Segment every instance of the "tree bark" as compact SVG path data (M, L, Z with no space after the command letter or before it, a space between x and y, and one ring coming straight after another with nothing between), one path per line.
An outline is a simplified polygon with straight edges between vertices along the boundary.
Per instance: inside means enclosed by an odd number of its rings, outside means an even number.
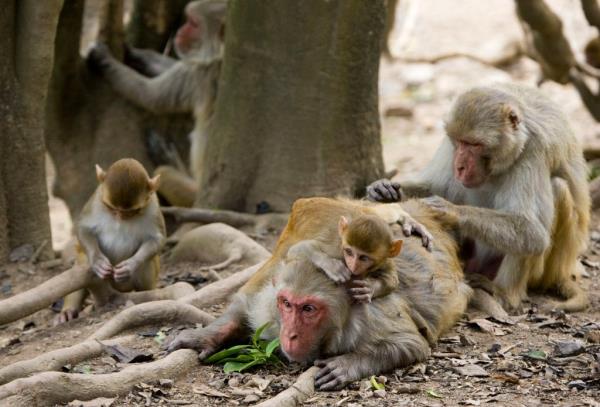
M378 110L378 66L386 13L384 1L337 0L329 1L320 0L294 1L267 0L254 2L235 0L229 2L224 61L213 121L210 125L202 177L196 206L254 212L258 203L266 202L274 211L287 212L295 198L311 195L360 195L368 183L382 175L383 171Z
M4 1L0 21L2 27L0 34L0 56L3 61L0 68L0 135L0 153L2 158L0 165L0 263L4 261L11 249L27 243L37 248L45 241L51 241L45 170L45 152L43 118L44 108L53 59L53 47L58 19L63 0L51 0L43 2L32 0ZM47 244L40 254L42 260L52 257L52 248Z

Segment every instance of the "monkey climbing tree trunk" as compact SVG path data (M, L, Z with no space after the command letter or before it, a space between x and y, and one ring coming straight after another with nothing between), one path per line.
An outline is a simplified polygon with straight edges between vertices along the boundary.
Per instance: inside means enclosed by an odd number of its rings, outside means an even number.
M299 197L311 195L360 195L367 184L383 174L377 88L380 49L384 29L385 11L384 1L336 0L283 1L271 0L252 2L234 0L229 2L224 61L213 121L210 126L197 206L255 212L256 205L264 201L275 211L289 211L291 203Z
M44 107L53 60L53 48L59 12L62 6L62 0L52 0L41 2L34 0L11 0L2 3L2 12L0 16L0 101L0 264L4 261L11 249L27 243L37 248L43 244L51 241L44 155L45 151L43 119ZM46 244L41 257L49 258L52 253L50 244Z

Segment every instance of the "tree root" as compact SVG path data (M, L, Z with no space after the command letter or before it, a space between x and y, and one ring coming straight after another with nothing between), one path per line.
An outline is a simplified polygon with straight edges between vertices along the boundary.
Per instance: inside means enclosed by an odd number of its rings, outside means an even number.
M173 217L176 222L181 223L191 222L208 223L212 223L221 222L236 228L247 227L252 227L259 232L282 229L285 225L289 214L283 214L271 213L258 215L225 210L212 210L200 208L168 207L161 207L163 215Z
M17 379L0 387L0 405L16 407L35 406L50 406L75 400L89 400L101 397L111 397L128 393L135 385L141 382L155 381L162 378L170 378L177 377L198 366L199 362L196 351L185 349L176 351L162 359L148 363L128 366L119 372L114 373L93 375L87 374L73 374L54 372L48 372L40 373L28 378Z
M184 282L178 282L160 289L123 293L122 294L125 301L129 300L137 304L154 301L169 300L177 300L187 296L195 292L195 288L191 284Z
M24 292L15 295L0 302L0 325L9 323L32 314L50 305L57 299L85 287L90 283L92 276L87 267L75 266L33 288Z
M293 407L301 405L314 393L314 377L320 368L313 366L300 375L294 384L289 388L283 391L274 397L261 403L256 405L258 407Z
M95 332L89 339L104 339L109 338L127 329L138 326L154 324L159 325L166 322L174 321L192 323L201 323L205 326L215 318L198 308L223 302L235 292L262 266L263 262L234 274L226 278L210 284L191 294L177 300L154 301L136 305L126 309L115 316Z
M106 339L114 336L124 330L146 325L160 324L166 321L175 321L183 323L200 323L206 326L216 318L192 305L172 300L164 300L162 301L154 301L130 307L121 312L106 323L87 339Z
M47 371L58 371L64 366L68 364L74 365L88 359L96 357L102 354L104 350L104 345L111 345L120 344L132 341L136 335L129 335L100 343L98 340L90 340L68 347L44 353L34 358L17 362L0 369L0 385L10 382L16 379L28 376L32 374Z
M193 293L188 295L180 300L181 302L192 305L199 308L220 303L226 300L251 278L250 277L264 264L264 261L247 268L228 277L205 286Z

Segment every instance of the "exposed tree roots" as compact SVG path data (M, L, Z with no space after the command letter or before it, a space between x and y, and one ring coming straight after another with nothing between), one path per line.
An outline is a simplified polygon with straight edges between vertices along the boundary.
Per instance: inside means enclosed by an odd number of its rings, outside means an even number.
M176 321L179 323L198 323L206 325L215 319L213 316L191 305L177 301L169 300L154 301L138 305L125 309L110 320L88 338L91 339L106 339L116 335L124 330L146 325L161 324L167 321Z
M50 305L57 299L87 286L91 280L92 276L87 267L75 266L29 290L15 295L7 299L0 301L0 325L12 322L32 314Z
M125 343L134 339L135 335L131 335L106 341L102 343L96 340L90 340L68 347L44 353L32 359L17 362L0 369L0 385L4 384L16 379L28 376L32 374L47 371L58 371L64 366L68 364L74 365L88 359L96 357L103 353L104 345L112 345Z
M210 223L221 222L237 228L249 227L253 227L258 231L264 231L272 229L281 229L287 223L288 214L283 214L271 213L258 215L224 210L213 210L198 208L170 207L161 207L163 215L173 217L176 222L181 223L191 222Z
M136 304L146 303L151 301L172 300L176 300L189 295L195 292L194 288L191 284L184 282L178 282L169 286L159 289L147 291L142 291L126 293L122 294L125 300L130 300Z
M176 351L162 359L148 363L128 366L119 372L114 373L93 375L85 374L74 374L54 372L46 372L37 374L28 378L17 379L0 387L0 405L16 407L43 406L50 406L75 400L89 400L101 397L111 397L128 393L135 385L141 382L154 381L164 378L172 378L177 377L191 370L199 365L197 354L192 350L185 349Z
M276 396L257 405L257 407L293 407L301 405L314 393L314 377L320 368L313 366L299 376L295 383L289 388L283 391Z

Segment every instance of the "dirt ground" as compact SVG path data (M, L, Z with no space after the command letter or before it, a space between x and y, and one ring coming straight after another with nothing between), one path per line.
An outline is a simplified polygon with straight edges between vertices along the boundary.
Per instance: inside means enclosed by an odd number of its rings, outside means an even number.
M581 405L600 406L600 217L595 216L591 228L590 246L583 259L586 273L583 283L589 289L592 305L586 312L568 315L540 313L536 305L548 301L548 297L534 296L522 314L507 321L490 321L474 312L468 312L455 328L446 334L425 363L390 372L377 380L386 383L383 398L376 396L365 381L356 383L339 392L318 392L304 404L314 406L373 406L502 405L525 406L547 405L566 406ZM537 78L537 64L524 58L504 71L462 58L457 58L433 65L383 61L380 73L382 136L386 168L399 168L398 179L409 178L427 163L443 135L443 118L453 97L470 86L508 80L534 84ZM511 3L505 0L464 0L458 3L438 0L401 1L392 44L393 54L405 57L426 57L462 51L488 59L500 53L504 45L522 36ZM205 366L171 382L141 384L126 396L115 399L112 406L193 405L202 406L247 404L256 399L265 400L291 385L303 367L292 364L283 368L261 368L245 374L224 374L219 366ZM85 311L82 318L62 326L52 327L53 311L46 309L15 323L0 327L0 365L5 365L82 341L118 311ZM577 135L585 145L598 143L600 128L586 111L573 88L545 82L541 89L561 104L569 116ZM13 265L0 272L0 300L43 282L61 270L40 270L22 265ZM585 42L593 33L584 20L577 0L547 0L563 19L568 37L579 56ZM61 250L70 238L71 223L63 203L53 197L50 201L54 249ZM66 369L86 373L101 373L119 370L122 366L107 355ZM132 332L139 334L130 346L153 354L155 359L162 356L155 332L139 329ZM172 283L175 279L193 276L200 265L165 266L161 285ZM258 242L271 249L276 236L271 235ZM167 326L160 329L168 334L182 327ZM240 270L242 265L229 267L225 274ZM217 315L223 308L216 306L207 311ZM215 390L224 394L218 397L205 395Z

